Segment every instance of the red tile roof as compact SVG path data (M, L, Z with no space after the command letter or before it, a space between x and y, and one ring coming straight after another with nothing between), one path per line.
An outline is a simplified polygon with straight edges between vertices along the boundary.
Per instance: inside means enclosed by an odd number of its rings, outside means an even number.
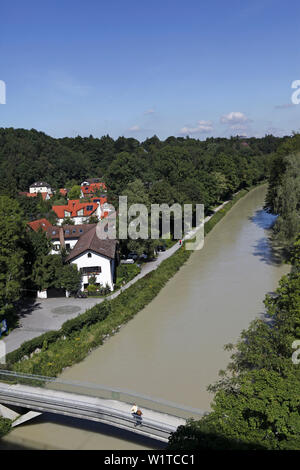
M100 202L100 204L101 206L106 203L107 203L107 197L105 196L100 196L98 197L92 197L91 200L93 202Z
M98 204L94 202L80 202L80 200L69 200L67 205L56 205L52 206L52 209L60 219L66 218L65 217L65 211L70 212L70 216L68 217L74 217L78 216L78 210L79 212L82 208L83 210L83 216L89 216L93 214L96 210L98 206ZM90 208L88 211L88 207Z
M105 183L99 182L101 183L91 183L88 185L83 185L81 186L81 190L84 195L92 194L96 192L97 191L102 191L100 190L106 191L106 187Z
M37 194L41 194L44 201L48 194L47 192L30 193L28 192L20 192L19 194L23 196L30 197L37 197ZM51 193L49 196L52 197Z
M47 231L48 228L52 227L52 225L47 219L43 218L28 223L28 224L31 228L33 230L37 232L39 229L40 228L45 231Z
M59 191L61 195L66 196L68 191L66 190L68 189L62 188L60 189L59 190Z

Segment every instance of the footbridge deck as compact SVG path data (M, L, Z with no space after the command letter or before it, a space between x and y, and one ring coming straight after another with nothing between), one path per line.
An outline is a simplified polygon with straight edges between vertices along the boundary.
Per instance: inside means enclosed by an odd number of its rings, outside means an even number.
M200 418L205 412L193 408L183 407L167 401L155 399L119 389L111 389L93 384L61 380L56 378L37 376L26 374L17 374L13 372L0 370L0 414L12 418L14 427L44 412L66 415L89 420L96 421L162 441L167 443L169 437L180 425L184 425L188 417ZM143 414L141 420L134 418L129 410L135 401L142 410ZM9 407L20 407L31 411L22 415L13 411Z

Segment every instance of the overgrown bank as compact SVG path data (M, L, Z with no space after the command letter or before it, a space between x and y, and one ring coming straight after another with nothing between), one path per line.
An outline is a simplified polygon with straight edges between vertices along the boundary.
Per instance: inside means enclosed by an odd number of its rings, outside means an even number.
M110 335L116 332L121 325L129 320L138 312L151 302L167 282L189 258L192 252L181 248L175 254L166 260L156 269L124 291L115 299L98 304L81 315L64 323L60 330L46 333L25 343L7 356L7 367L22 372L52 376L59 374L65 368L84 359L91 350L100 345ZM207 234L241 197L249 192L243 189L205 224L205 234Z

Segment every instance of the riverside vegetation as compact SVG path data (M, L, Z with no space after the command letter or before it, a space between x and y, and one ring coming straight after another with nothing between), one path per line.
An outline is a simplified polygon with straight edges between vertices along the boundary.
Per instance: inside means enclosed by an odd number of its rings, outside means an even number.
M236 345L226 345L227 350L234 351L226 371L220 371L220 380L209 388L215 395L211 406L213 411L199 421L190 420L186 426L181 427L170 437L169 450L186 450L255 449L300 450L300 365L292 362L293 342L300 339L300 151L300 140L298 135L295 138L281 147L272 165L266 202L266 207L279 215L273 229L273 241L283 247L285 256L289 257L292 269L289 275L283 276L274 295L267 295L265 300L266 314L264 319L256 319L242 334Z

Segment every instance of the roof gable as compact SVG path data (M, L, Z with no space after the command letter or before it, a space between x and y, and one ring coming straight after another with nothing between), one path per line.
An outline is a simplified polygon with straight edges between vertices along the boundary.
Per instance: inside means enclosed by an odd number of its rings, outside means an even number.
M66 259L68 261L69 261L81 255L87 251L90 250L100 255L113 259L115 258L116 244L116 240L112 240L108 239L103 240L98 238L95 225L93 228L83 235L79 239L75 246Z

